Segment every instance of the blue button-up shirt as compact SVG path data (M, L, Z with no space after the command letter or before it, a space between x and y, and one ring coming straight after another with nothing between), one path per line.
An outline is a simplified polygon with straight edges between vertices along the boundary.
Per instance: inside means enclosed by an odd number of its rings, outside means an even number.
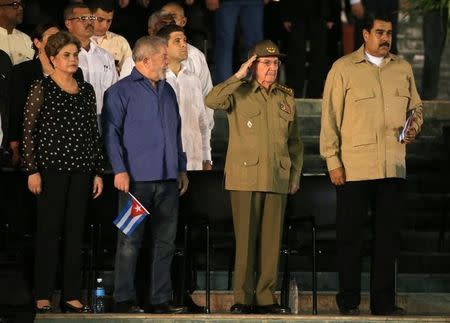
M130 75L111 86L105 93L104 104L102 112L103 132L106 149L114 173L127 172L133 181L150 181L176 179L179 173L186 170L186 156L183 150L181 139L181 121L176 96L170 85L163 80L158 82L155 89L151 84L135 67Z

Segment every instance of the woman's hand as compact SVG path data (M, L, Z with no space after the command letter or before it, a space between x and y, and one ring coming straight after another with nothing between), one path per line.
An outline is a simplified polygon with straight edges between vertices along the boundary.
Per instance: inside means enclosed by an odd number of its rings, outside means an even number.
M95 176L93 182L93 199L95 199L99 196L100 196L103 190L103 181L101 177L97 176Z
M31 192L36 195L38 195L41 193L42 189L42 184L40 172L39 174L38 172L30 175L29 174L28 181L28 187Z

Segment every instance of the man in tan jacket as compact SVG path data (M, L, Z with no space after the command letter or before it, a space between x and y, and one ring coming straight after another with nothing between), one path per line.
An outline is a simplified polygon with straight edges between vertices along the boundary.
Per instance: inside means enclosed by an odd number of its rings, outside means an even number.
M260 41L250 52L249 58L233 76L213 88L206 98L206 104L209 108L226 110L228 114L229 132L229 141L225 169L225 187L230 193L236 242L235 274L234 279L234 304L231 308L231 313L244 314L254 311L260 313L286 314L290 312L289 308L278 305L274 295L277 279L279 254L287 192L293 194L298 190L303 159L303 146L300 138L294 98L292 90L276 83L280 54L278 48L272 41ZM248 72L253 75L248 82Z
M398 251L399 215L404 200L405 158L405 144L411 143L419 132L422 124L422 104L418 95L411 66L401 58L389 52L392 39L392 25L389 15L368 14L363 31L364 45L356 51L336 61L328 75L323 95L320 149L322 157L326 160L331 180L337 190L337 253L339 277L339 292L337 296L337 303L342 314L351 315L359 315L362 247L364 239L363 228L369 205L372 201L374 208L372 214L373 231L371 273L371 289L370 306L372 314L381 315L403 315L405 310L395 306L394 275L394 263ZM406 115L413 111L413 119L403 144L399 140L399 135L405 123Z

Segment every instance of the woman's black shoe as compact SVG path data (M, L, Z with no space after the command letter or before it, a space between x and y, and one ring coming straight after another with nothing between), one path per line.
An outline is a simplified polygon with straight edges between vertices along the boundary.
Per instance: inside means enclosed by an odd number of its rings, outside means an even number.
M76 307L66 302L64 302L61 306L61 312L64 313L90 313L91 311L90 307L86 305L80 307Z
M42 307L41 308L35 307L36 313L43 314L50 313L52 311L52 307L50 305L46 305Z

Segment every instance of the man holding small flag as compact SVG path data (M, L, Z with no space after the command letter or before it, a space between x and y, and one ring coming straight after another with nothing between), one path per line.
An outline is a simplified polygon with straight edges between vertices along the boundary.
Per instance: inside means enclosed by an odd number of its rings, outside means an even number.
M102 116L105 145L114 174L114 186L120 191L128 194L120 194L119 203L121 214L114 222L119 228L115 267L115 288L114 295L116 312L143 312L137 305L134 278L137 259L147 224L149 224L150 242L150 288L148 296L150 304L148 311L154 313L180 313L185 311L185 307L172 305L172 286L170 274L171 265L175 249L174 241L176 236L179 196L187 190L188 182L186 174L186 156L183 150L181 139L181 122L175 93L171 87L164 79L168 62L166 41L158 37L151 36L139 38L133 50L133 59L136 64L131 74L113 85L106 91Z

